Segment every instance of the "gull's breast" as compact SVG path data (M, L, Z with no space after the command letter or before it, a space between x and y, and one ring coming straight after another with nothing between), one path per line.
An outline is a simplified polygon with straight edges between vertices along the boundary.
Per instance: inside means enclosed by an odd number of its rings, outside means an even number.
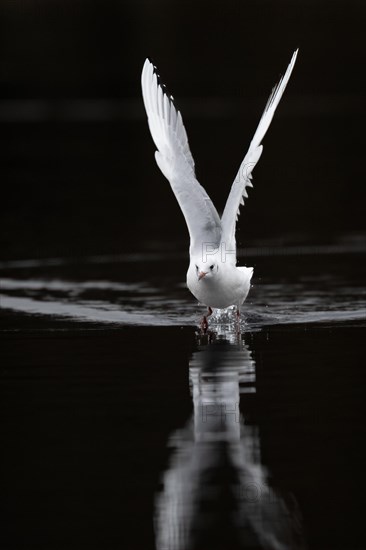
M187 277L187 285L189 289L199 302L207 306L221 309L226 308L232 305L239 305L244 301L249 290L249 284L245 284L245 280L242 274L235 267L221 276L217 275L198 281L196 274L188 270Z

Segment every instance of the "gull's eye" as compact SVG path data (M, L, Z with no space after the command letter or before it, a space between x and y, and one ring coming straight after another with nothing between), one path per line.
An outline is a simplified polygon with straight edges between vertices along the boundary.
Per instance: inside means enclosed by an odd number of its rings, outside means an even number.
M197 271L199 270L197 269L199 269L197 265L195 266Z
M214 265L213 263L210 267L210 270L213 270L214 266Z

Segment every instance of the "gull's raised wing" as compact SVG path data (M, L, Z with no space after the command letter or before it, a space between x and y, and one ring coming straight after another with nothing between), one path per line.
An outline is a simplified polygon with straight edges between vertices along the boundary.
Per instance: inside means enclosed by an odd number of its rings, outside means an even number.
M195 176L194 161L189 148L187 137L180 112L176 110L172 98L168 96L160 83L154 65L146 58L141 77L143 98L151 134L157 149L155 153L156 161L164 176L168 179L186 220L191 240L191 252L202 250L203 243L208 243L219 246L221 238L221 222L218 214L210 198Z
M235 230L240 208L240 205L244 204L244 200L247 196L246 187L252 187L252 172L261 155L263 148L261 142L269 127L276 109L282 96L291 75L297 56L298 50L296 50L293 55L290 63L284 75L279 82L273 89L265 108L257 129L251 142L247 153L241 165L234 181L221 219L222 225L222 240L225 244L227 249L235 249Z

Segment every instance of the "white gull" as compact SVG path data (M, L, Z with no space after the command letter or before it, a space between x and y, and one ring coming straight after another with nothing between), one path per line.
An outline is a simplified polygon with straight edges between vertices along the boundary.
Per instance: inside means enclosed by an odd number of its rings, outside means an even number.
M155 156L158 166L170 183L185 218L190 237L190 262L187 274L187 286L197 300L208 307L208 316L212 313L212 308L225 308L235 305L238 313L249 292L253 267L237 267L235 231L240 207L247 196L246 187L252 187L252 172L261 155L263 148L261 142L268 129L274 114L291 75L296 59L298 50L296 50L284 75L273 89L248 150L233 183L221 218L207 193L195 177L194 161L189 146L186 132L180 112L175 108L172 97L167 95L154 66L149 59L145 60L141 76L143 98L151 134L157 149ZM203 327L207 327L207 321L204 316Z

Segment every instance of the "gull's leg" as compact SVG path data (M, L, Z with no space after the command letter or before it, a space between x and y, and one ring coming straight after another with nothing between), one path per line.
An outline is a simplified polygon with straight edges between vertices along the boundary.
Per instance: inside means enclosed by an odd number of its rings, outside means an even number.
M241 330L240 323L240 307L238 304L236 312L236 329L237 335L239 335Z
M208 323L207 319L211 314L212 316L213 311L211 307L209 305L208 308L208 312L206 316L203 316L201 323L201 330L202 328L203 332L206 332L208 328Z

